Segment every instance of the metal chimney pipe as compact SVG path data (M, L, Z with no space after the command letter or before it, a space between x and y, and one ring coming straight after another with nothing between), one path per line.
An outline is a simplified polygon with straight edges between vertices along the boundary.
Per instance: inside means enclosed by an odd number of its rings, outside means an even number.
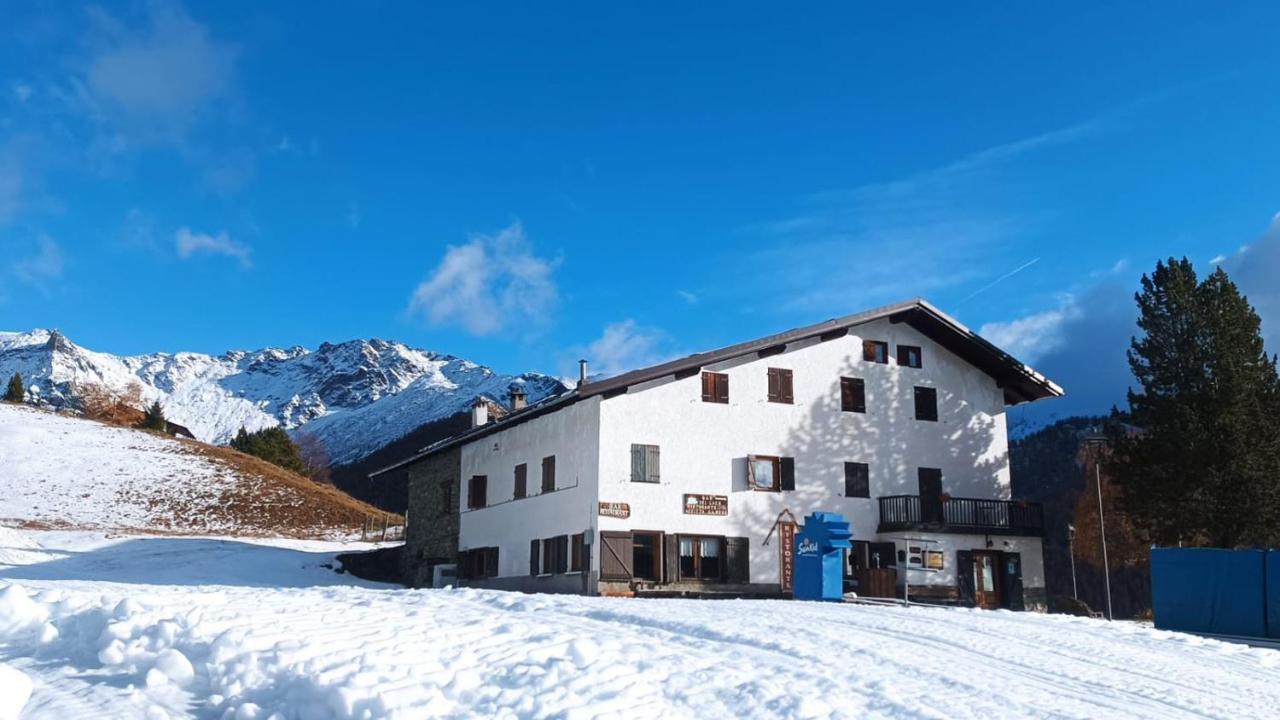
M581 385L587 383L588 377L588 361L585 359L579 359L579 366L580 370L579 383Z

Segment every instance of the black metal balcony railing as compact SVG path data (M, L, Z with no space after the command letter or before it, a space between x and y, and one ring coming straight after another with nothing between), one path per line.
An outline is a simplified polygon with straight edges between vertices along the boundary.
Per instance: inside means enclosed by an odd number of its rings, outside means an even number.
M967 533L1042 536L1044 529L1043 508L1039 503L971 498L922 498L916 494L879 497L879 532L918 530L948 533Z

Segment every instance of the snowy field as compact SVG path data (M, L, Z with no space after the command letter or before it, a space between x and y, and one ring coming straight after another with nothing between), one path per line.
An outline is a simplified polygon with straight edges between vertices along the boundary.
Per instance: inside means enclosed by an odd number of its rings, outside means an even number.
M635 600L524 595L472 590L400 590L332 573L333 552L353 547L314 542L105 536L91 533L37 532L0 528L0 718L31 691L19 718L414 718L427 717L940 718L1041 717L1248 718L1280 716L1280 652L1222 643L1126 623L1020 613L758 601Z

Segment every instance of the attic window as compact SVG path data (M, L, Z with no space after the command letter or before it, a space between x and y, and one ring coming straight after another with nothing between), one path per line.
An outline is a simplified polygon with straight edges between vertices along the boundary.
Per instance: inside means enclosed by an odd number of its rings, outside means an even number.
M793 375L791 369L768 368L767 373L768 386L767 397L768 401L774 403L793 404Z
M922 355L921 348L917 346L901 345L897 345L897 359L899 366L913 368L922 368Z
M727 374L711 372L702 372L702 402L728 404L728 389L729 379Z
M884 364L888 364L888 343L883 341L865 340L863 343L863 357L864 361Z

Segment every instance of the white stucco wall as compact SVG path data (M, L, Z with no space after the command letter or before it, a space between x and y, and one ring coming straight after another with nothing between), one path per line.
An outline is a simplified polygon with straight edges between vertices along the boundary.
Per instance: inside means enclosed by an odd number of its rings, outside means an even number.
M513 426L463 446L461 453L461 473L459 549L499 546L499 577L528 576L530 540L582 532L591 528L596 516L599 421L600 398L579 401L562 409ZM476 474L488 476L488 508L467 511L467 480ZM540 495L542 458L552 455L556 457L556 492ZM527 498L514 500L514 467L522 462L528 465Z
M941 468L944 491L956 497L1009 498L1009 472L1003 396L995 381L906 325L883 320L853 329L853 334L826 342L809 341L780 355L757 359L754 355L707 369L729 374L729 404L702 403L700 377L659 380L602 402L599 411L599 500L630 503L630 519L598 518L599 530L653 530L751 537L752 582L776 583L778 572L776 541L763 548L761 542L784 507L800 519L814 510L838 511L851 522L855 539L876 540L879 495L917 494L917 467ZM778 493L751 491L747 484L746 457L753 454L795 457L796 491ZM661 452L661 484L630 483L630 444L658 444ZM728 495L728 517L685 515L680 502L684 493ZM870 466L870 499L843 498L845 461L864 462ZM773 366L793 370L794 405L767 402L767 369ZM840 377L861 377L866 382L866 414L840 412ZM939 422L914 420L914 389L918 384L938 390ZM862 339L889 341L888 365L862 361ZM897 367L896 350L900 343L923 348L923 369Z
M939 571L912 570L907 574L911 586L952 586L957 584L957 550L989 550L1020 554L1023 588L1043 588L1045 584L1041 538L1030 537L989 536L993 546L986 548L987 535L945 534L926 534L910 532L885 533L877 539L881 542L893 541L899 550L904 550L910 545L921 545L930 550L941 550L944 554L944 568ZM898 565L900 584L903 565ZM926 538L929 542L921 543L919 538Z

